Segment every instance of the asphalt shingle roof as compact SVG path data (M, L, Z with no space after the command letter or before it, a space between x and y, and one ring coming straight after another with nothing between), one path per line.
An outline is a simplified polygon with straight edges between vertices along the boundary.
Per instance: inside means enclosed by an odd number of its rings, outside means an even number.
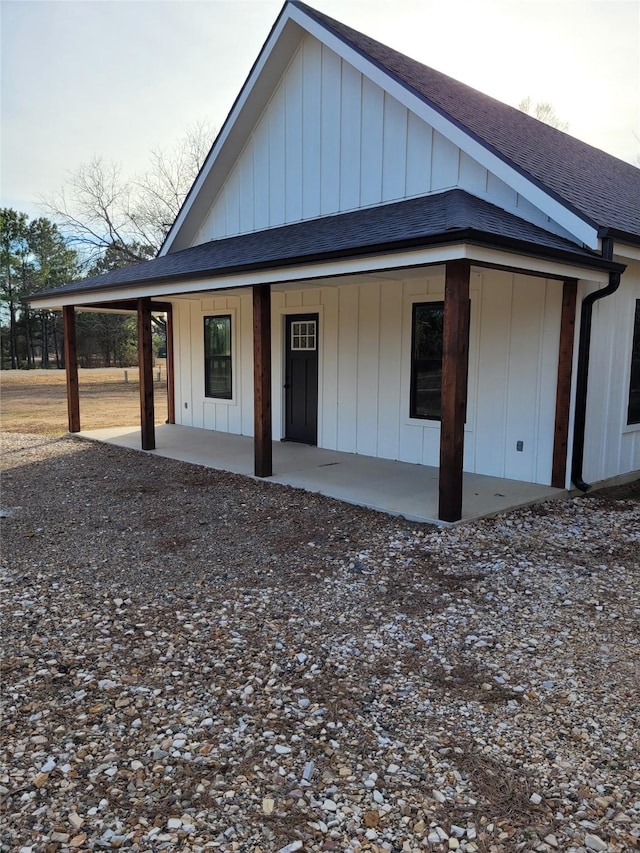
M289 0L296 6L387 72L433 107L467 131L487 148L533 180L595 225L640 240L640 169L581 141L440 72L428 67L312 8L299 0Z
M534 254L562 258L597 266L603 262L599 255L579 248L573 243L525 221L462 190L452 190L442 193L388 204L208 242L92 278L34 295L33 303L52 294L89 294L107 289L116 291L129 285L226 276L245 271L363 255L463 240L490 244Z

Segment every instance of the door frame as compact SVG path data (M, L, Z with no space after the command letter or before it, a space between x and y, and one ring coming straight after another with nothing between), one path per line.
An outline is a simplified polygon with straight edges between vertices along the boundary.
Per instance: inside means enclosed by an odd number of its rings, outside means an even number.
M294 441L298 439L287 437L287 415L288 397L286 385L288 356L290 352L290 344L288 331L291 323L307 319L316 321L316 345L315 349L316 371L316 418L315 443L309 446L318 446L320 438L320 378L321 374L320 343L322 318L317 306L304 306L292 310L284 309L282 316L282 366L283 370L281 383L282 393L282 441Z
M324 365L325 317L328 313L331 318L332 312L327 312L326 307L317 301L313 304L303 305L300 291L291 294L277 291L272 294L272 409L274 440L284 440L285 431L286 403L284 387L286 354L285 347L285 337L286 315L319 314L320 332L318 343L319 348L318 379L318 447L322 446L324 431L324 416L323 411L325 364ZM293 300L292 297L300 296L292 306L286 303Z

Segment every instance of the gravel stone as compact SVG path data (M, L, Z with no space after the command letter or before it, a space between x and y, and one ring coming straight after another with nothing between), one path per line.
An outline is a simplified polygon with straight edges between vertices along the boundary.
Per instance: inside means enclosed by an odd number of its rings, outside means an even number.
M293 489L82 440L13 435L3 437L3 501L12 512L2 514L2 743L0 852L62 853L66 850L203 853L321 853L414 853L430 849L485 853L547 851L627 853L640 847L640 736L636 719L640 655L640 503L637 490L550 502L446 530L404 521Z

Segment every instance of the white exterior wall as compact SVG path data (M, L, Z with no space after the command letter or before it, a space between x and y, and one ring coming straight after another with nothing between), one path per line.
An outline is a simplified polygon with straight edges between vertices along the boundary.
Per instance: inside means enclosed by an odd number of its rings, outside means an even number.
M435 466L439 464L439 423L409 418L412 303L444 299L444 275L433 275L401 281L389 280L272 293L273 372L272 383L273 437L277 440L283 435L284 314L319 313L319 365L318 446L331 449ZM495 271L472 273L468 412L465 433L465 470L549 485L551 476L562 283ZM252 307L250 290L239 296L223 296L197 301L176 301L176 419L178 423L248 435L253 434ZM217 312L231 314L233 343L233 399L227 402L204 398L203 316ZM515 450L518 440L525 444L522 453Z
M525 219L562 234L566 233L525 199L324 45L307 35L297 51L203 221L192 245L233 235L460 187Z
M622 277L620 288L612 295L596 302L593 310L590 363L589 368L589 392L587 398L583 477L590 484L625 473L640 470L640 424L627 425L627 418L635 303L640 297L640 261L623 258L615 258L628 265Z

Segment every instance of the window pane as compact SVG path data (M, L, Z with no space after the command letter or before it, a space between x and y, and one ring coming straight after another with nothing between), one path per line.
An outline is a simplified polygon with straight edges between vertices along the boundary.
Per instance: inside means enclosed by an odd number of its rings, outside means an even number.
M316 321L291 321L291 350L316 350Z
M635 317L632 346L631 367L628 412L628 424L640 423L640 300L637 300L635 307Z
M205 317L205 352L207 356L220 355L231 356L231 316Z
M415 367L414 406L413 417L439 419L441 415L441 380L442 376L441 363L434 361L423 361L417 363Z
M441 402L442 356L444 303L440 302L414 304L413 313L410 417L439 420L441 415Z
M214 397L230 399L232 395L231 374L231 362L229 358L225 357L212 357L207 359L206 380L206 388L205 395L209 397Z
M204 318L205 379L205 396L215 398L232 399L232 370L231 347L231 317L227 315Z

